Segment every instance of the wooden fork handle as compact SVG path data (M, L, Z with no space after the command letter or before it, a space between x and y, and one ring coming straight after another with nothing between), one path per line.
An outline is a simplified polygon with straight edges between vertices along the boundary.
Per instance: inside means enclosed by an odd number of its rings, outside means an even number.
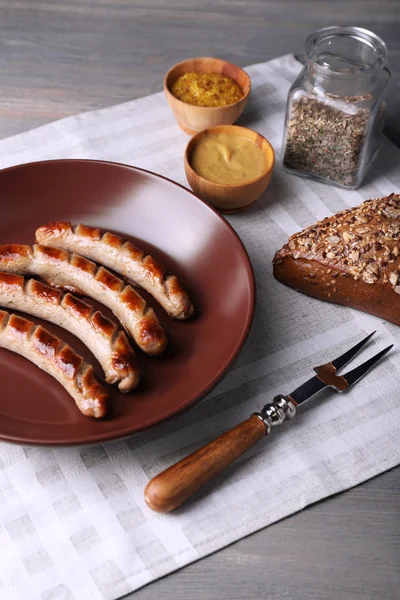
M170 512L182 504L210 480L219 474L232 463L267 434L267 426L258 416L254 415L237 426L188 456L155 477L148 483L145 489L145 500L148 506L155 511L165 513Z

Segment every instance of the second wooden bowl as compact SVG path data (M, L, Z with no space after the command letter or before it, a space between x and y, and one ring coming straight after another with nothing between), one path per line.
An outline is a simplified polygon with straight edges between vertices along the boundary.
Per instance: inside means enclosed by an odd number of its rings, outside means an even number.
M232 125L224 125L207 129L195 135L186 146L184 157L185 172L189 185L198 197L215 207L221 212L229 214L246 210L266 190L271 178L275 161L274 149L268 140L260 134L251 129ZM247 139L257 145L265 155L265 168L260 176L250 181L239 184L228 184L212 182L198 175L191 166L191 160L192 152L202 136L210 133L225 133Z
M209 57L199 57L185 60L173 66L167 73L164 79L164 88L167 100L175 116L180 127L187 133L192 135L206 128L226 124L233 124L242 113L247 103L251 88L250 78L244 70L230 62L221 59ZM188 72L215 73L227 76L234 80L243 91L243 96L237 101L229 105L217 107L205 107L188 104L176 98L171 92L171 87L178 77Z

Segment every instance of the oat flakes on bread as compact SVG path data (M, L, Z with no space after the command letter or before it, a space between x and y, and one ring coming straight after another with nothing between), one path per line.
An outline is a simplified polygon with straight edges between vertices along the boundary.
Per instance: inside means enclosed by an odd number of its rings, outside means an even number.
M392 193L389 197L369 200L354 208L349 208L323 220L290 237L287 243L275 255L273 261L273 274L277 280L305 294L323 300L352 307L377 316L400 325L400 195Z

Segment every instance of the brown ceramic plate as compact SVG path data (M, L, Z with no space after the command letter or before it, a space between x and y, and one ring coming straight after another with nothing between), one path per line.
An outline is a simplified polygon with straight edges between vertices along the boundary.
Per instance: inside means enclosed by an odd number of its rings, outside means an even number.
M27 444L64 445L100 442L126 436L148 428L181 411L203 396L221 378L237 355L247 336L253 317L255 298L254 276L248 256L237 234L218 214L183 187L152 173L127 166L98 161L60 160L27 164L0 171L0 194L1 202L0 243L33 243L36 227L51 220L69 220L94 225L118 233L157 257L182 279L192 297L198 314L195 319L184 322L172 321L147 293L143 294L156 311L167 332L170 341L168 349L162 357L152 358L139 354L143 380L136 391L126 396L110 385L111 407L110 416L103 420L92 420L81 415L70 397L56 381L23 358L0 348L0 439ZM97 375L102 379L100 367L81 342L58 327L45 323L46 327L64 339L96 366Z

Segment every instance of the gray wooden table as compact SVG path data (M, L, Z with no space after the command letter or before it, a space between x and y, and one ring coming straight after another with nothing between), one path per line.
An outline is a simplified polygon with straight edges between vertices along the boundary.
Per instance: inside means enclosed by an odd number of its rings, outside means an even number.
M312 30L331 24L356 24L373 30L387 41L390 57L390 67L394 76L386 125L386 134L400 145L400 0L279 0L200 0L196 3L183 0L0 0L0 137L5 137L68 115L125 101L160 90L164 73L170 65L186 57L200 55L220 56L241 65L264 61L287 52L301 53L304 40ZM324 501L144 588L134 595L136 600L148 600L161 596L168 600L271 600L354 600L392 600L400 598L400 471L399 467L349 491Z

